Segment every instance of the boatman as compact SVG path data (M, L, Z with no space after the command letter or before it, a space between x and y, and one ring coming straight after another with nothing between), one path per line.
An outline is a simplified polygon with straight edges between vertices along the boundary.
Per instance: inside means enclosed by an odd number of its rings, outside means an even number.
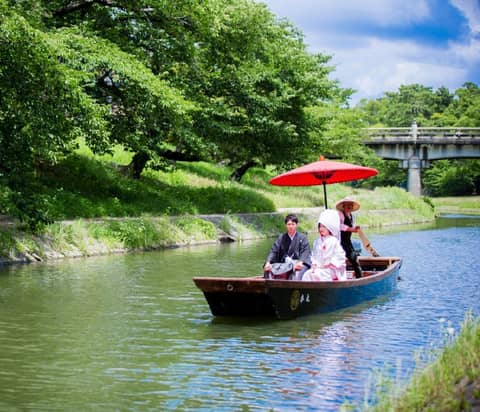
M352 233L358 233L360 226L356 225L354 216L352 212L357 211L360 207L360 203L348 197L346 197L336 203L336 208L339 212L340 218L341 244L345 252L347 258L353 267L356 278L362 278L362 270L358 258L359 254L354 247L351 239Z
M304 272L310 268L311 264L310 260L311 256L310 248L308 239L305 234L297 232L298 218L295 214L288 214L284 220L286 228L286 233L281 234L274 243L267 257L264 267L264 277L269 278L272 267L272 263L283 263L292 260L294 264L295 276L295 280L301 280Z

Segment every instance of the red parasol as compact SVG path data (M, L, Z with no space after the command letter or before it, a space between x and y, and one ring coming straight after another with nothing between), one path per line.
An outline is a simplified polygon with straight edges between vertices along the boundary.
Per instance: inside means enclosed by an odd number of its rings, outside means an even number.
M327 208L326 184L330 184L358 180L370 177L378 174L377 169L341 162L324 160L322 156L320 160L297 168L270 179L270 184L281 186L310 186L323 184L324 192L325 208Z

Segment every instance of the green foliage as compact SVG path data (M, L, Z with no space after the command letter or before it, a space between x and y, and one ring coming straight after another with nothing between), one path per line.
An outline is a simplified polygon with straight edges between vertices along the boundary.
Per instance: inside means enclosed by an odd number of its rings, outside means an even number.
M11 206L12 208L11 198L12 194L11 193L11 189L6 185L1 183L1 179L0 182L0 214L5 215L12 215Z
M436 198L432 199L436 207L444 207L453 209L458 212L458 211L468 213L475 210L480 213L480 196L468 196L464 197L456 196L454 197L444 197Z
M422 196L422 200L433 210L435 210L435 205L431 198L430 198L426 196Z
M196 162L192 163L184 162L177 162L177 168L186 171L190 173L217 181L221 182L225 182L229 181L229 177L232 171L227 167L219 167L214 165L210 163L202 162Z
M420 220L428 221L434 218L436 212L430 201L425 198L419 198L412 195L403 189L396 187L379 187L371 191L358 190L358 192L353 194L349 193L349 196L353 196L361 203L361 211L358 216L358 223L361 225L367 225L370 227L387 225L391 223L393 214L395 216L394 220L399 224L406 224L418 222Z
M447 108L443 114L445 118L452 121L450 124L446 123L447 119L442 122L448 126L452 125L466 127L480 127L480 88L476 85L472 83L466 83L463 87L456 90L455 93L455 97L451 105Z
M8 252L13 249L14 249L17 243L14 237L10 231L4 230L0 227L0 250L1 252L0 257L8 258L10 253Z
M59 223L55 223L50 225L46 228L45 233L52 241L52 245L55 250L62 251L69 249L71 244L75 243L75 235L74 230L72 225L66 225Z
M306 160L316 161L321 156L328 158L339 158L347 162L354 162L362 164L366 163L368 158L373 156L373 151L362 145L363 134L362 129L367 126L362 117L362 113L357 109L347 108L337 104L324 104L310 107L307 111L311 149L311 154Z
M107 228L112 232L114 237L120 239L127 248L132 249L148 249L153 245L158 244L161 239L157 230L151 221L144 219L137 220L110 221Z
M245 177L246 184L232 183L224 180L230 172L222 167L201 163L197 165L189 163L187 168L182 168L170 173L156 172L139 180L126 176L110 162L101 162L92 157L73 155L67 157L54 166L42 168L38 177L37 198L43 200L42 209L46 216L51 216L52 220L110 217L132 217L168 215L268 212L274 211L278 207L320 207L323 203L323 190L322 186L306 187L284 187L272 186L267 183L273 174L261 169L252 169ZM399 188L382 189L374 198L378 202L373 204L368 193L364 198L361 190L345 185L328 185L328 195L330 204L347 195L357 196L366 207L377 208L416 208L411 202L413 197ZM131 228L132 234L124 228L129 237L119 237L119 230L110 232L112 239L120 239L127 242L130 247L142 239L134 237L141 231ZM12 210L11 196L6 196L3 205L4 210ZM182 177L170 178L172 174L182 173ZM180 237L183 229L178 228Z
M426 367L418 367L410 383L405 388L400 381L395 385L382 383L382 389L389 389L378 395L378 403L362 410L369 411L417 411L421 410L436 411L459 411L470 410L472 407L471 400L478 398L478 393L473 392L469 397L467 393L466 384L470 384L473 388L480 378L480 319L468 312L465 318L458 336L453 336L446 332L446 348L436 354L431 354L433 361Z
M10 13L2 19L0 26L0 87L2 91L0 98L0 144L2 148L0 152L0 170L11 178L28 173L39 160L51 162L55 161L59 153L65 153L72 149L74 140L81 135L102 140L106 135L106 129L101 110L92 110L92 102L83 92L67 70L53 57L55 53L49 43L46 35L32 28L20 16Z
M75 140L80 136L88 135L101 141L107 134L101 111L92 110L92 101L87 97L54 57L54 52L50 46L46 35L33 28L22 18L10 11L2 15L0 22L0 110L0 172L6 185L9 189L11 206L8 212L16 216L34 230L40 229L53 219L48 212L48 200L39 193L35 168L40 164L56 162L61 154L72 150Z
M54 219L49 209L49 198L46 196L41 194L36 191L32 192L28 191L23 191L21 192L13 192L11 198L14 206L10 209L15 216L19 218L21 222L25 224L27 228L34 232L41 232L45 227L47 225L54 222Z
M135 57L122 51L117 45L93 35L88 36L76 29L65 29L52 36L51 42L63 64L75 72L82 86L98 103L110 105L109 122L111 126L111 143L120 143L134 152L151 150L153 155L169 138L169 133L174 127L181 129L189 122L188 113L194 106L184 99L179 91L172 87L164 80L153 74L151 70ZM88 139L87 143L98 151L98 146Z
M202 110L196 113L194 125L198 134L210 140L217 153L212 153L212 158L220 160L228 159L234 168L253 158L263 164L284 164L304 160L304 155L309 149L305 113L306 107L323 99L331 98L335 83L327 81L327 76L331 69L324 64L329 60L323 56L312 56L307 53L301 34L289 24L277 20L263 5L250 1L221 1L210 1L213 12L210 23L210 34L199 50L203 71L195 74L197 81L189 90L189 97L201 100Z
M480 162L476 161L464 162L452 162L447 160L435 161L433 167L425 172L423 181L425 189L433 196L459 196L472 194L476 188L476 184L477 180L480 175Z
M432 119L436 119L435 115L444 112L454 100L454 96L445 87L441 87L435 91L430 87L426 87L418 84L413 84L409 85L401 85L398 92L386 92L384 96L370 101L364 100L360 102L359 107L368 116L367 119L371 126L396 127L409 127L415 118L419 125L426 126L434 126Z
M200 3L188 0L173 2L157 0L145 7L142 2L121 2L112 7L109 3L27 0L14 2L2 0L2 19L0 23L0 147L0 171L7 177L6 186L23 195L25 184L40 167L50 167L72 151L81 139L96 154L109 153L120 144L132 154L131 171L139 178L145 166L165 169L171 167L167 159L214 159L229 164L234 168L252 163L285 166L304 161L311 154L306 108L348 94L327 78L333 68L327 66L330 57L308 53L301 33L289 23L278 20L264 5L248 0L209 0ZM92 197L85 200L57 186L56 200L73 206L76 201L90 210ZM17 210L32 211L40 221L50 219L30 201L31 208L20 204ZM106 212L121 213L113 202L91 211L91 216ZM238 196L227 189L226 196ZM321 125L321 119L316 119L315 127ZM61 205L55 212L61 215Z
M191 239L198 240L214 240L216 237L216 230L213 224L202 219L187 216L175 220L175 224L185 235Z
M261 170L254 170L250 173L251 185L220 182L185 171L179 182L175 183L164 173L156 172L150 176L137 180L126 177L109 162L105 163L83 156L72 156L63 160L69 165L65 170L78 171L68 179L53 169L42 169L43 196L47 201L47 212L59 216L74 215L75 220L46 225L41 236L15 233L13 245L4 242L4 256L9 259L24 259L26 253L49 257L53 255L78 256L116 252L132 249L148 249L215 240L217 235L215 225L239 240L276 235L284 229L282 218L272 213L247 214L260 210L266 205L272 209L279 208L320 207L323 201L322 187L295 188L271 186L267 181L274 175ZM362 211L359 215L359 224L373 226L391 223L393 212L397 223L412 223L435 217L431 205L398 188L378 188L373 191L355 188L340 183L328 187L330 205L347 195L354 196L362 203ZM315 227L317 212L299 211L300 223L299 230L306 232ZM225 176L225 172L218 166L199 164L198 170L209 176ZM223 221L219 224L217 216L205 217L189 216L194 213L225 214ZM92 180L95 184L83 186L82 180ZM240 211L240 215L229 214L230 209ZM109 188L118 195L112 198ZM59 161L58 170L66 165ZM149 217L146 210L153 211ZM7 201L6 208L12 207ZM120 192L123 187L127 193Z
M378 175L366 180L363 184L363 187L369 187L371 188L381 186L394 186L406 188L407 170L399 168L398 161L394 161L379 159L378 158L369 165L378 169L379 171Z
M203 213L237 213L245 211L245 206L248 205L250 212L262 212L273 211L275 207L274 203L270 200L261 195L253 191L240 188L230 187L224 187L212 188L208 187L198 189L192 192L191 202L196 205L199 211L203 210Z
M242 184L251 187L258 188L256 189L265 188L271 188L268 182L271 177L273 177L270 171L266 169L256 168L255 167L249 169L247 173L243 176L242 180Z
M183 177L175 182L168 174L162 173L153 174L139 180L130 178L112 164L98 161L93 158L79 155L71 155L60 161L55 165L42 167L37 176L35 188L31 189L29 198L6 189L0 198L2 209L6 214L15 209L15 215L20 216L34 228L34 222L38 222L40 228L54 220L113 216L113 217L169 214L174 215L204 213L251 212L266 212L275 210L274 203L262 194L237 184L222 181L226 173L222 168L202 163L185 169ZM220 175L220 181L209 179L203 183L203 176L195 174L195 171L215 177ZM42 211L42 216L36 216L36 211ZM203 184L195 187L197 179Z
M219 224L219 229L228 234L234 238L238 240L249 239L257 237L257 238L261 237L261 233L257 231L257 229L252 222L247 222L237 216L226 215ZM262 232L263 235L263 229Z

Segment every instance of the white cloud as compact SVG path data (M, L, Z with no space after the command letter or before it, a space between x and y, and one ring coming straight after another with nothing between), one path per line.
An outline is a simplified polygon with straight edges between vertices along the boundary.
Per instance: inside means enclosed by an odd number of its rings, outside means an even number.
M480 2L477 0L451 0L451 4L453 5L463 13L467 19L470 28L473 35L474 36L480 33Z
M472 39L470 43L468 44L452 43L450 49L451 53L461 61L466 62L469 66L473 65L477 65L477 71L480 67L480 40Z
M466 67L470 67L469 74L475 78L473 79L467 79L467 81L480 81L480 75L479 73L480 69L480 2L477 0L451 0L451 3L466 17L470 30L469 37L464 43L454 42L450 42L449 47L450 51L453 56Z
M337 22L354 23L360 21L364 23L382 26L403 25L424 20L431 15L427 0L408 1L402 0L313 0L256 0L268 5L269 9L278 16L287 18L300 27L316 27L318 31L322 31L323 24L329 26Z
M331 77L338 79L342 87L348 87L357 90L352 99L352 105L364 98L378 97L387 91L396 91L400 85L417 83L428 87L437 88L443 85L453 91L467 81L478 81L480 77L480 0L450 0L451 4L459 10L467 19L471 35L467 38L434 43L420 42L410 32L413 23L416 27L424 21L432 27L438 7L445 6L444 13L448 11L448 3L439 2L431 6L431 0L408 1L404 0L263 0L278 17L286 17L305 33L305 41L311 52L332 55L331 65L337 66ZM401 33L393 36L388 28L398 28Z
M459 87L466 75L466 69L460 64L444 64L450 55L450 51L423 47L413 42L404 41L400 42L387 41L375 38L371 38L364 41L363 46L352 50L343 50L336 54L333 61L338 63L333 76L341 81L342 87L351 87L359 92L352 97L352 104L364 97L371 98L381 96L384 92L398 90L400 85L417 83L429 87L437 88L443 86L453 89ZM428 58L418 58L427 54Z

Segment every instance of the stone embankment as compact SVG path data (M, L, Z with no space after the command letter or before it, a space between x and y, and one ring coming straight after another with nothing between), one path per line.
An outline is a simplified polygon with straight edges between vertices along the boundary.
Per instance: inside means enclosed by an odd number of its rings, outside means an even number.
M67 258L85 257L145 250L163 249L211 243L240 241L275 237L283 228L283 218L288 213L297 213L300 221L300 230L311 233L316 233L317 219L323 208L286 208L270 213L250 213L199 215L188 217L211 223L215 229L215 234L207 238L192 233L187 236L179 237L173 234L178 228L175 223L186 217L113 218L93 219L84 219L60 222L57 235L48 234L36 236L16 229L19 223L5 216L0 216L0 229L3 233L0 243L0 264L28 263ZM91 236L87 227L100 226L113 222L124 223L129 222L138 223L145 221L167 233L160 241L142 248L129 247L119 239L113 242L109 238L106 242ZM357 212L358 221L365 227L369 226L360 222L373 222L376 227L388 225L420 223L431 220L415 215L409 210L397 209L399 210L365 210ZM81 225L85 227L83 234L78 228L72 227ZM76 237L70 234L69 230L77 230Z

